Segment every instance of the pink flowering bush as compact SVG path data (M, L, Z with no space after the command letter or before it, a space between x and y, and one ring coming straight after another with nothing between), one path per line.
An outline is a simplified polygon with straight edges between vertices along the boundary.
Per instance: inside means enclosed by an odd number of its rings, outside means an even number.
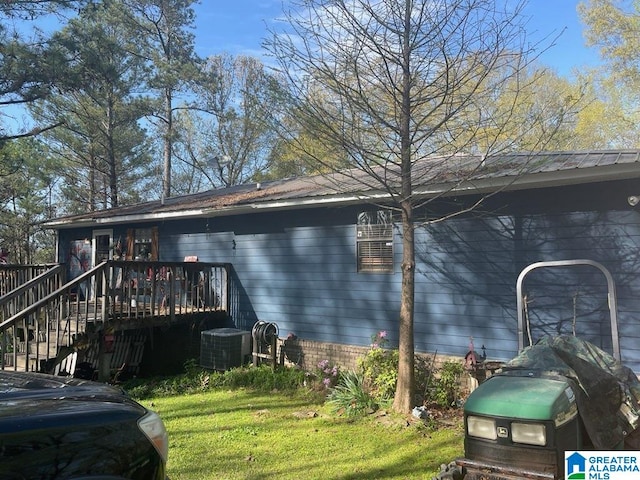
M384 329L376 334L372 337L372 341L371 348L384 348L388 342L387 337L387 333Z
M334 387L339 380L340 372L339 367L336 365L330 366L330 362L326 359L321 361L317 365L317 376L320 380L325 389L329 389Z

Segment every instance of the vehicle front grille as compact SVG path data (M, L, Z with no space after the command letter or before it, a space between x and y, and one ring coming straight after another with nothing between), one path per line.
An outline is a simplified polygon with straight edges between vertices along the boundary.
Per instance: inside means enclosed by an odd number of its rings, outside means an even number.
M557 474L557 455L555 449L527 446L501 445L474 439L468 437L465 441L465 454L468 459L497 466L512 467L517 466L519 469L545 473Z

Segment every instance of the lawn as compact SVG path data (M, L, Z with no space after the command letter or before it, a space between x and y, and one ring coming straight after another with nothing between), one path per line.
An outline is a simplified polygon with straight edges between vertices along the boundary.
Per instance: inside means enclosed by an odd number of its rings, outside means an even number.
M171 480L232 479L252 480L377 479L430 479L440 471L440 465L462 455L462 429L459 419L425 423L412 417L401 417L380 412L357 419L342 417L329 411L327 407L303 392L289 393L264 393L247 389L213 390L197 393L154 397L140 402L159 413L164 420L170 437L168 473Z

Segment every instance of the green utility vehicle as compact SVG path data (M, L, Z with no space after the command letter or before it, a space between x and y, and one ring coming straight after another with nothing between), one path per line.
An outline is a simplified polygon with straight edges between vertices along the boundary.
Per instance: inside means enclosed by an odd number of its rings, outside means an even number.
M601 264L588 260L571 260L558 262L541 262L529 266L520 274L517 284L518 306L519 355L510 361L470 394L464 406L465 457L455 461L466 480L563 479L565 470L565 453L580 450L640 450L639 420L640 416L640 383L632 371L621 364L616 312L615 286L611 275ZM607 279L612 355L591 343L570 335L546 336L525 348L524 340L530 329L526 312L526 301L522 293L523 280L529 272L542 267L569 267L576 265L597 267Z

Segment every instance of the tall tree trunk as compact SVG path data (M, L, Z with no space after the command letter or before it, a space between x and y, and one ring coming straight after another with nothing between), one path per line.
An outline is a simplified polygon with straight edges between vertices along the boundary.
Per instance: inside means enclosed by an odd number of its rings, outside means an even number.
M399 361L397 385L393 405L394 410L400 412L410 412L414 401L413 396L415 385L414 316L415 251L413 217L413 208L410 201L404 201L402 207L403 254L400 315L399 322Z
M115 130L114 126L115 122L114 117L114 110L113 103L110 99L108 107L107 116L108 125L107 130L108 134L107 137L108 143L109 177L108 181L109 189L109 204L107 208L111 207L112 208L118 207L118 195L117 172L117 163L114 140Z
M172 139L173 135L172 112L172 94L170 89L165 89L165 119L166 125L165 125L164 150L163 173L163 187L162 198L169 198L171 194L171 174L172 152Z
M90 146L91 152L90 157L89 180L88 179L89 187L89 205L88 210L92 212L97 210L97 206L96 177L96 172L97 164L95 156L93 153L93 146Z

